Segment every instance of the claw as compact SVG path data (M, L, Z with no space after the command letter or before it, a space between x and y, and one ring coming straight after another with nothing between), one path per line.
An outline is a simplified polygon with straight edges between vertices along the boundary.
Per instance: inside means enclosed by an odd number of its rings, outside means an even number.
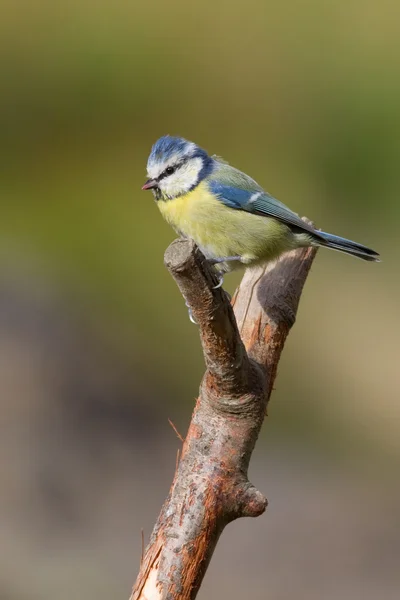
M212 258L208 258L207 260L209 264L215 267L217 265L223 265L217 271L217 276L219 277L218 284L211 289L218 289L222 287L224 279L224 273L230 269L225 265L224 267L223 263L227 263L237 261L241 261L241 256L224 256L226 257Z
M188 309L189 319L191 322L192 323L196 325L198 324L196 320L194 318L191 310L190 308Z
M219 275L219 280L217 285L212 288L213 290L218 289L223 285L224 279L224 275L222 274Z
M190 307L187 302L186 300L185 303L185 304L188 309L189 319L192 323L196 325L198 324L196 320L194 319L192 311Z

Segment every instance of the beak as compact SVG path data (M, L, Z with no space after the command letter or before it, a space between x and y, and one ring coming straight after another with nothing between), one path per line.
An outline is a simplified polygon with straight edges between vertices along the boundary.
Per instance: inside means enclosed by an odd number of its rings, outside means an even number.
M157 187L158 187L158 181L154 179L150 179L142 186L142 190L146 190L153 189Z

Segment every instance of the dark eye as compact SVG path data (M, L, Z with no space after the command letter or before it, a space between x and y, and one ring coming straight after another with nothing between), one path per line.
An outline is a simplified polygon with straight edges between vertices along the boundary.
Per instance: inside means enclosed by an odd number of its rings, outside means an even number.
M175 167L171 166L170 166L165 169L165 171L166 175L170 175L174 173L175 171Z

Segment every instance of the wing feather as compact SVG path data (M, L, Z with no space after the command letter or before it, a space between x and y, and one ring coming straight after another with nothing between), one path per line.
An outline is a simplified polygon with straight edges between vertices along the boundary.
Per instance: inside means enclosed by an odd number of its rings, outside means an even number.
M263 190L255 181L245 174L230 166L219 162L217 168L211 175L208 182L210 189L218 198L222 202L231 208L242 210L258 215L274 218L290 226L305 232L309 233L318 238L322 237L314 228L303 221L300 217L281 202Z

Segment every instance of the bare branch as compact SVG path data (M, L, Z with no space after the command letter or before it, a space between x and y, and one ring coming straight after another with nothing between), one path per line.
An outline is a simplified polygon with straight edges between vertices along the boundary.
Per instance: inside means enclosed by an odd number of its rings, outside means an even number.
M240 334L249 356L258 363L266 368L268 375L268 399L271 393L280 357L285 341L290 329L294 323L303 287L317 251L316 247L292 251L282 256L279 261L251 269L246 271L232 301Z
M256 517L263 513L268 501L248 480L247 474L250 458L262 424L284 342L294 320L303 286L315 254L315 250L300 250L290 253L272 265L246 273L233 301L239 328L225 291L215 288L214 276L200 251L191 241L179 239L172 243L165 253L165 262L197 322L207 368L169 495L164 504L145 554L130 600L190 600L195 598L221 532L228 523L239 517L248 516Z

